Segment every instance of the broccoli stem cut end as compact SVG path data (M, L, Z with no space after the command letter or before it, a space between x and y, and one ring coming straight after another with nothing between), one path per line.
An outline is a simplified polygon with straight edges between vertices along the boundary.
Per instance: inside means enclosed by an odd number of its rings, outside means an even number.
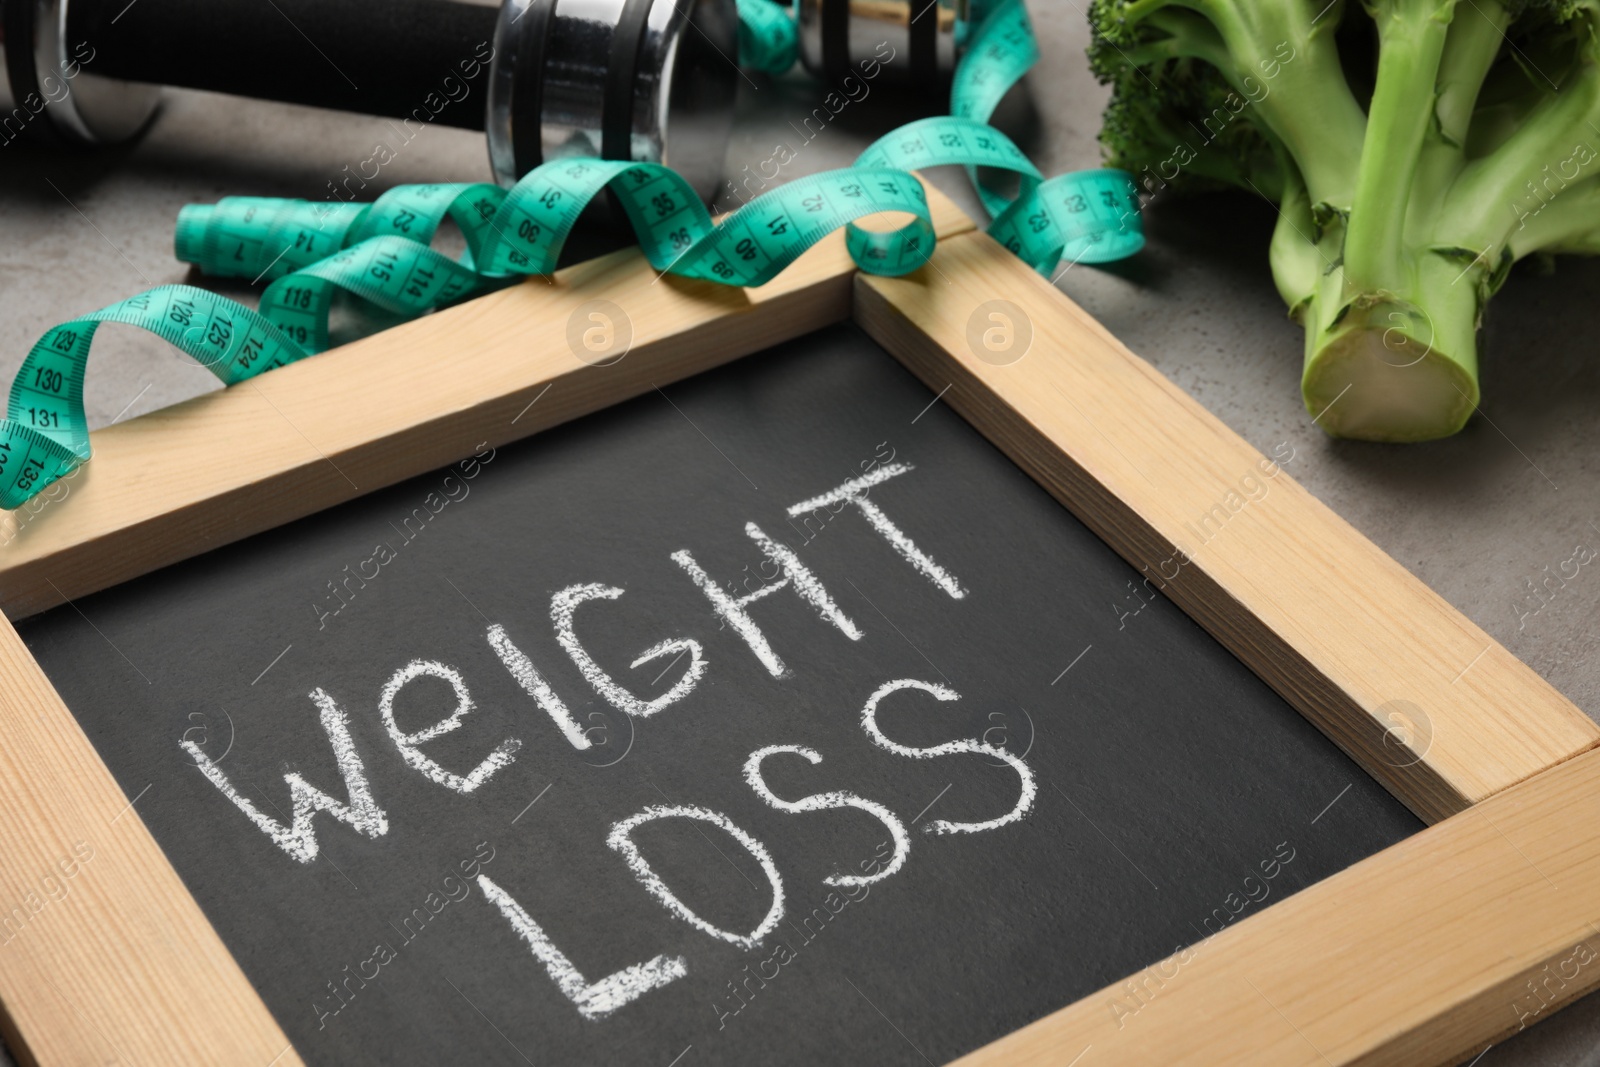
M1462 429L1479 403L1476 333L1480 302L1473 280L1451 274L1454 265L1443 257L1429 256L1418 272L1418 290L1404 298L1391 293L1364 293L1353 299L1341 297L1338 279L1331 276L1313 297L1307 315L1307 347L1301 391L1308 412L1323 430L1336 437L1389 442L1421 442L1451 435Z
M1343 331L1320 349L1308 364L1301 388L1307 410L1321 428L1334 437L1394 443L1413 443L1446 437L1460 431L1476 407L1477 389L1472 377L1455 359L1395 331L1365 328Z

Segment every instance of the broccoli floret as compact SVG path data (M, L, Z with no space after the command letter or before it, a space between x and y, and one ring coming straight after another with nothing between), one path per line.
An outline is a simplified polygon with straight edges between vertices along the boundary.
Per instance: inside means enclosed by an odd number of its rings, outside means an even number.
M1600 252L1600 0L1332 0L1093 0L1091 68L1113 90L1100 137L1108 162L1133 173L1149 193L1233 185L1277 203L1280 217L1269 252L1278 289L1307 334L1302 389L1308 411L1334 435L1385 441L1423 441L1457 432L1478 407L1477 334L1485 305L1518 258Z

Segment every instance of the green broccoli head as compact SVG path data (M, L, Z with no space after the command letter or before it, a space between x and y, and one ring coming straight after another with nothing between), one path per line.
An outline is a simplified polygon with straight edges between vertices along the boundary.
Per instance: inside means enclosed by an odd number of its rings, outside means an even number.
M1478 403L1476 332L1486 304L1517 259L1535 254L1600 252L1600 0L1368 0L1361 6L1323 0L1094 0L1090 8L1092 70L1111 90L1100 137L1108 163L1133 172L1149 192L1235 186L1275 202L1281 218L1269 252L1280 292L1308 333L1302 391L1308 408L1332 434L1383 440L1420 440L1456 432Z
M1234 88L1215 66L1202 59L1179 55L1135 67L1108 46L1109 55L1096 58L1096 73L1112 85L1112 95L1104 114L1101 138L1107 164L1131 172L1148 193L1168 188L1195 191L1231 186L1278 198L1282 186L1276 141L1250 115L1250 98Z
M1190 165L1196 155L1191 143L1201 136L1202 122L1220 108L1226 115L1225 100L1233 89L1217 67L1195 55L1198 47L1150 22L1130 21L1126 0L1094 0L1088 13L1094 32L1089 50L1090 68L1101 82L1113 88L1104 116L1101 137L1107 163L1139 176L1149 192L1170 183L1180 188L1204 188L1215 184L1214 177L1200 178ZM1224 54L1219 42L1213 42L1212 56Z

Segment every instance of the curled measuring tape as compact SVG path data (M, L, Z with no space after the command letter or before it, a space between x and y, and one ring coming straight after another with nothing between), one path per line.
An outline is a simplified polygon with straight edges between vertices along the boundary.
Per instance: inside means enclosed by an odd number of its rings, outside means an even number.
M1009 89L1037 63L1040 53L1024 3L1020 0L1004 0L985 15L966 44L966 51L956 69L952 84L951 115L987 122Z
M34 344L12 384L6 418L0 424L0 507L16 508L90 457L89 437L82 404L84 373L95 332L101 323L116 322L146 328L193 357L229 385L306 355L262 316L236 302L193 286L162 286L53 328Z
M546 163L508 192L488 184L402 186L369 205L329 204L267 198L235 198L183 209L175 239L179 257L214 275L271 280L256 311L192 286L163 286L54 328L34 345L12 385L6 420L0 423L0 507L15 508L89 458L89 438L82 402L83 379L95 330L102 321L133 325L154 332L231 384L320 351L328 344L328 316L336 292L347 292L395 315L411 317L527 275L550 272L583 207L604 188L611 187L638 234L646 258L660 271L724 284L763 285L828 232L845 226L847 247L862 271L896 276L918 268L933 252L935 239L922 187L909 169L949 164L1010 169L1022 180L1023 195L1001 214L989 231L1037 268L1049 270L1067 249L1142 240L1131 176L1106 170L1042 181L1036 169L1005 135L971 119L933 118L905 126L871 145L854 167L801 178L771 190L714 224L694 192L672 170L655 164L578 159ZM458 261L426 244L447 216L459 225L469 247ZM853 220L887 210L910 214L910 223L893 232L864 231Z
M403 186L370 205L325 205L265 198L241 198L183 211L175 240L180 255L213 274L275 278L263 293L259 312L192 286L163 286L53 328L34 345L13 382L6 417L0 424L0 508L16 508L90 457L89 437L81 395L94 333L103 321L137 326L162 337L231 385L326 348L333 294L343 290L396 315L413 316L527 275L549 273L585 205L608 186L632 222L648 261L659 271L725 284L762 286L820 238L844 225L847 247L864 272L895 275L915 270L932 254L935 238L921 182L903 170L867 167L817 174L777 187L715 223L689 185L668 167L575 158L544 164L508 191L487 184ZM457 221L469 241L467 255L456 261L426 245L446 215ZM892 233L855 228L854 219L887 211L907 212L912 221Z
M1005 135L978 120L941 117L919 120L899 128L868 147L857 164L917 169L946 164L961 164L974 174L979 167L1010 171L1019 177L1020 193L1013 201L998 199L1000 210L986 232L1040 272L1049 275L1064 257L1073 262L1109 262L1131 255L1144 245L1137 188L1131 175L1121 170L1098 169L1069 173L1047 180Z
M852 168L799 178L764 194L715 223L683 178L662 165L582 159L552 161L530 173L509 191L487 184L419 185L394 189L370 205L243 197L182 209L175 238L178 257L213 275L270 281L257 311L192 286L161 286L50 330L34 345L12 384L6 418L0 421L0 508L16 508L90 457L89 437L82 401L83 380L95 331L103 321L137 326L159 335L231 385L322 350L328 346L328 313L341 291L396 316L411 317L532 274L549 273L584 206L603 189L612 189L656 270L723 284L764 285L813 243L842 226L850 254L865 272L897 276L917 268L933 253L935 238L921 185L909 170L942 165L965 165L994 220L988 232L1035 268L1048 274L1063 257L1079 262L1105 262L1131 254L1144 244L1136 187L1125 172L1094 169L1045 180L1010 140L981 121L1039 56L1021 0L1001 0L977 30L954 80L953 115L911 123L874 142ZM785 10L767 0L741 0L741 60L777 73L793 64L794 26ZM467 252L455 260L428 246L447 217L466 237ZM1019 178L1019 196L1010 200L979 182L979 167L1009 171ZM911 222L894 232L866 231L853 221L885 210L907 213Z
M989 233L1036 269L1048 275L1063 258L1073 263L1105 263L1137 253L1144 243L1136 186L1127 172L1100 169L1082 170L1045 180L1007 140L1005 157L997 159L984 145L999 136L984 126L1008 91L1039 61L1040 54L1024 0L972 0L969 36L951 82L951 117L973 125L938 118L911 124L879 140L856 164L882 164L910 169L964 161L972 183L992 220ZM786 7L770 0L739 0L742 63L770 73L782 73L795 59L795 25ZM1018 196L1005 196L984 179L980 167L1008 170L1020 176ZM895 145L917 141L930 150L900 151Z
M234 198L181 210L176 240L177 256L216 276L275 278L262 296L260 312L309 352L328 346L328 317L336 291L343 291L393 314L411 317L523 276L553 272L565 240L588 202L608 186L632 224L645 257L659 272L742 287L763 285L823 236L845 225L848 248L863 271L900 275L921 265L932 251L934 237L921 184L902 170L879 166L820 173L777 187L715 223L693 191L674 171L659 165L580 158L545 163L508 191L486 184L404 186L355 211L324 212L327 206L304 201ZM426 244L448 215L466 238L467 252L458 262ZM913 220L895 233L869 232L850 225L856 218L885 211L909 213Z
M798 53L798 34L796 25L787 5L781 5L771 0L737 0L738 22L738 57L740 65L775 75L782 74L795 64Z
M1062 258L1095 262L1124 257L1143 243L1132 177L1121 171L1088 171L1045 180L1007 136L976 120L941 116L907 124L871 145L851 168L798 179L762 195L714 225L696 197L672 171L655 165L577 159L545 164L508 193L492 185L426 185L395 188L368 206L235 197L181 210L176 240L177 256L211 275L273 280L262 297L260 312L308 352L328 347L328 319L336 293L343 291L394 316L412 317L526 274L549 272L585 204L609 184L630 220L648 260L660 271L719 283L761 286L828 231L847 226L847 246L859 266L868 273L902 274L922 264L935 244L920 185L907 171L945 165L1010 171L1018 176L1021 195L1002 208L989 232L1040 272L1051 272ZM458 262L426 246L446 216L456 221L468 249ZM910 224L892 233L869 232L849 224L863 214L897 210L911 215Z

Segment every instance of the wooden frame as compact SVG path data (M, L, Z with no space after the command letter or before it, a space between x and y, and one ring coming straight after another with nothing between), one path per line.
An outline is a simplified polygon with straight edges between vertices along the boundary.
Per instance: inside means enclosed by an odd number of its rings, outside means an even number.
M857 276L837 234L759 291L658 278L636 251L619 252L472 302L242 384L94 433L95 459L39 510L12 513L0 528L0 608L16 619L443 465L490 443L500 445L850 316L1428 823L1428 830L1225 929L1170 974L1131 976L1149 992L1137 1024L1123 1029L1106 1003L1125 983L1071 1005L967 1057L964 1064L1069 1064L1091 1046L1126 1064L1451 1064L1600 984L1600 898L1585 890L1600 872L1600 728L1549 685L1292 481L1276 472L1266 495L1240 501L1240 479L1270 469L1263 457L930 191L942 244L930 266L901 280ZM105 1060L288 1065L299 1058L14 630L0 623L0 901L22 901L79 841L94 851L69 897L40 911L0 959L0 1006L11 1047L36 1064ZM569 315L598 297L627 309L634 331L628 356L605 368L574 360L564 341ZM1030 354L1004 367L977 358L966 339L973 311L998 296L1019 307L1032 330Z

